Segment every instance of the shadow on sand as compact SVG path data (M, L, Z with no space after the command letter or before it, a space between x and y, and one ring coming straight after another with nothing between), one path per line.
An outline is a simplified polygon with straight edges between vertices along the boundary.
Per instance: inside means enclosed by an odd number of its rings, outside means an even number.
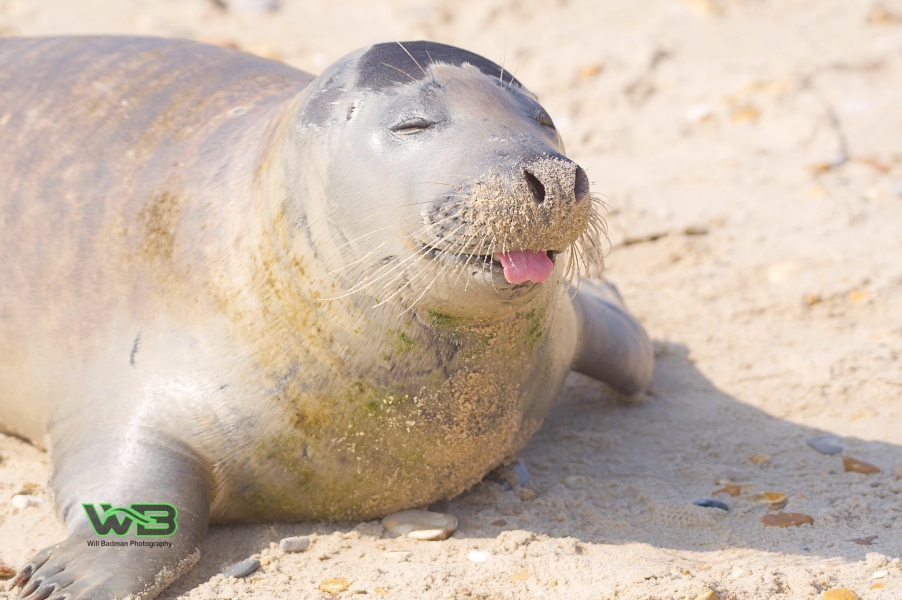
M894 477L894 469L902 463L901 445L844 438L845 454L877 464L883 472L869 475L844 472L842 456L822 455L806 445L805 441L826 432L775 418L718 390L691 362L685 346L659 343L654 394L641 403L625 404L603 386L578 374L570 375L560 403L520 455L532 475L525 489L504 490L498 483L486 480L455 499L434 504L431 509L453 514L461 520L455 538L487 539L509 530L523 530L538 536L570 539L570 543L619 544L644 543L656 548L698 552L749 549L784 554L781 563L804 563L826 558L859 561L872 551L893 557L902 554L902 481ZM224 564L241 560L268 547L282 537L351 531L357 523L302 523L212 528L203 549L204 557L196 568L165 593L166 598L181 594L217 574ZM772 508L744 497L758 491L784 492L789 498L783 511L810 514L815 524L787 528L763 527L762 519ZM730 511L695 506L692 501L714 497L729 505ZM748 485L739 496L712 493L725 485L717 481ZM861 545L851 540L876 535L873 545Z

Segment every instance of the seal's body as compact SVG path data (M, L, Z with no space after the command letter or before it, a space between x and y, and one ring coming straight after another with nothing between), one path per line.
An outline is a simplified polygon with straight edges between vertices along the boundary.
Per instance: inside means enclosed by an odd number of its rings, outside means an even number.
M572 301L561 282L594 252L597 219L583 170L563 156L560 138L533 95L493 63L457 48L423 42L374 45L345 57L318 77L242 53L186 41L133 38L0 39L0 312L0 426L52 449L53 487L71 537L36 556L18 576L25 597L151 597L194 563L207 523L291 519L364 519L458 494L520 448L540 424L571 367L632 393L648 384L653 363L648 338L608 287L589 282ZM85 548L95 535L82 504L122 506L167 503L179 510L172 550Z

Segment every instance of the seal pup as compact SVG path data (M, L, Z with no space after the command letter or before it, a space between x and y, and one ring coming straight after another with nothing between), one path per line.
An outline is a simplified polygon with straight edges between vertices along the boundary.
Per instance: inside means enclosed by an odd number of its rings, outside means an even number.
M316 78L279 63L190 41L119 37L0 39L0 315L0 424L52 452L52 488L69 537L34 556L15 577L23 598L151 598L196 563L207 524L312 519L367 519L459 494L520 448L539 426L571 367L629 393L649 383L654 359L648 337L607 284L586 281L572 300L566 285L598 255L600 218L584 171L568 158L550 116L517 79L480 56L450 46L423 42L377 44L345 56ZM147 541L166 539L167 548L148 547Z

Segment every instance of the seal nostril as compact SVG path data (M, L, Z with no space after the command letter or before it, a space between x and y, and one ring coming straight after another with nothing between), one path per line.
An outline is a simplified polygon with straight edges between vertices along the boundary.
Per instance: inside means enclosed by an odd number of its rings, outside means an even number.
M589 193L590 184L586 173L581 167L577 166L575 181L575 198L578 202Z
M524 169L524 176L530 189L535 201L538 203L543 203L546 195L545 188L538 178L529 171Z

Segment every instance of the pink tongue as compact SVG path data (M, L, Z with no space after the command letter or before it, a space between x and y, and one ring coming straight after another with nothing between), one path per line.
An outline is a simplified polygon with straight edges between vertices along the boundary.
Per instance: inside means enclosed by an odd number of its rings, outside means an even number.
M505 278L509 283L518 284L530 280L539 284L547 280L555 265L545 252L535 251L518 250L503 254L497 255L503 267Z

